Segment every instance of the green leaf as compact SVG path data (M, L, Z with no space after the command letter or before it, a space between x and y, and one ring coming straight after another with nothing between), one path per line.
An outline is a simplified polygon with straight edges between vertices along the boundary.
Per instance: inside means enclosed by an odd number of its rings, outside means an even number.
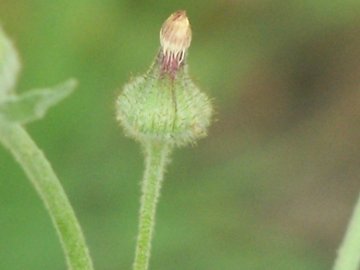
M13 93L14 87L16 83L17 75L20 68L20 64L16 50L0 26L0 101L8 96Z
M49 108L55 105L69 95L74 89L76 85L76 80L72 79L51 88L49 88L32 90L19 96L11 96L6 99L0 103L0 118L1 118L8 122L15 123L25 124L32 121L42 118L46 113Z

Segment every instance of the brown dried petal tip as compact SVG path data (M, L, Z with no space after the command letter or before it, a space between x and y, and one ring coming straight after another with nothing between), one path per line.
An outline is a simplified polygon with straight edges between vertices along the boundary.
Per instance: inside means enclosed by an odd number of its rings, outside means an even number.
M175 73L185 58L185 54L190 45L191 41L191 31L190 24L185 11L179 10L172 14L164 23L160 31L160 41L162 49L162 67L163 71L171 74Z

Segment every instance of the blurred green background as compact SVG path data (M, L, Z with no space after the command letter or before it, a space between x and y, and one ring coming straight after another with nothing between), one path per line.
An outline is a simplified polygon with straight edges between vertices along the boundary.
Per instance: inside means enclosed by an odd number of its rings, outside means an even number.
M360 1L356 0L282 0L153 1L107 0L0 0L0 21L20 53L23 67L18 85L19 92L33 88L54 85L70 77L76 77L80 83L75 94L50 111L46 118L26 127L51 161L65 188L82 225L97 269L110 270L131 268L134 253L143 163L140 146L124 136L114 117L114 101L121 88L131 77L146 72L159 46L158 33L163 21L176 9L186 9L192 24L193 40L188 60L194 80L213 98L217 113L208 137L195 146L177 150L169 167L160 202L150 269L165 270L235 270L239 269L310 270L330 269L360 188ZM0 148L0 269L21 270L42 269L65 270L63 254L48 215L29 182L8 152Z

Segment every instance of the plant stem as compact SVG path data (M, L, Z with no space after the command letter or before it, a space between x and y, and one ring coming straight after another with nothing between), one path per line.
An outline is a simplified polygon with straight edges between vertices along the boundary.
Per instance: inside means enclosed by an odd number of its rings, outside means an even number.
M149 142L144 145L145 151L145 172L142 184L142 192L140 213L139 222L139 230L137 240L135 259L133 267L134 270L147 270L148 268L151 249L151 242L155 221L156 207L160 193L161 185L163 178L168 157L171 151L169 145L162 143Z
M338 254L333 270L360 270L360 260L360 195L355 207L354 212L351 219L349 224L344 238L340 248Z
M42 152L37 146L26 131L21 125L4 122L0 121L0 140L11 152L22 167L34 186L44 203L50 215L59 236L66 258L69 270L92 270L93 266L85 241L83 234L74 212L66 195L61 185L50 164Z

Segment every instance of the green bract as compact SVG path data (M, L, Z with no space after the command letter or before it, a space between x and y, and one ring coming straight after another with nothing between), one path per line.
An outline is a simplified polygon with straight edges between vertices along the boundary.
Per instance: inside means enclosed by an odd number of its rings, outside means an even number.
M159 63L157 61L146 75L136 78L124 87L123 91L117 100L116 106L117 114L117 118L124 128L127 135L142 142L147 140L164 142L179 146L193 143L198 139L206 136L208 126L210 125L212 110L211 104L207 96L199 90L190 78L186 66L182 66L174 78L162 73Z

